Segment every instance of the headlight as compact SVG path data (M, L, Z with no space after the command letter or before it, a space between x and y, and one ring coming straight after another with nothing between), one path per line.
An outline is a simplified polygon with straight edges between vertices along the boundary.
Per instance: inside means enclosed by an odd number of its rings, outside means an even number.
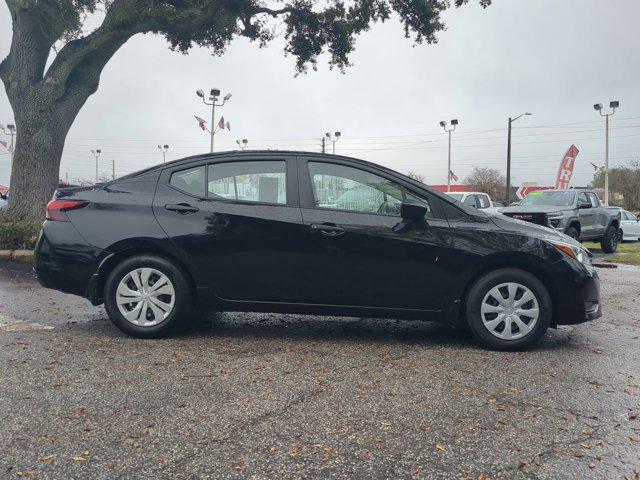
M576 260L586 265L591 265L591 254L584 247L580 247L561 242L548 242L563 253Z

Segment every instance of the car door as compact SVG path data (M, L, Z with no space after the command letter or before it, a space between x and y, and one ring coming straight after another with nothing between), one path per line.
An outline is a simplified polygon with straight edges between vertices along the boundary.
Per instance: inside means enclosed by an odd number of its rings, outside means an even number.
M298 205L295 162L279 156L268 158L261 156L253 158L249 155L165 169L161 175L154 201L154 212L161 226L172 240L180 257L189 265L198 286L207 289L217 297L228 300L251 301L292 302L297 298L297 283L295 276L300 267L296 254L300 240L302 220Z
M599 236L604 235L608 226L609 221L609 217L603 208L596 194L592 192L587 192L587 196L590 201L593 208L593 228L592 232L594 236Z
M640 239L640 223L635 215L627 211L621 211L621 226L625 239L634 240Z
M306 268L303 273L300 295L303 302L313 304L412 310L441 310L453 292L447 286L448 258L451 254L449 225L440 213L437 197L427 198L416 195L389 176L370 167L347 161L301 158L298 165L301 207L307 239L304 243ZM401 228L400 205L405 200L421 203L427 207L427 228L419 230Z
M585 192L580 192L578 196L577 203L578 207L584 204L585 208L579 208L578 213L580 221L581 231L581 238L589 238L598 235L597 231L594 224L595 220L595 214L593 206L590 200Z

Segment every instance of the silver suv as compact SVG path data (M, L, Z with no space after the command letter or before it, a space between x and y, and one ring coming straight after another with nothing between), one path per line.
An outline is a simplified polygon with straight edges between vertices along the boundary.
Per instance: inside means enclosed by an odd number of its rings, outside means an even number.
M532 192L517 205L501 209L501 213L510 217L550 227L580 241L588 241L600 242L604 253L615 253L619 237L620 219L620 210L616 207L609 207L602 205L594 192L582 190L542 190Z

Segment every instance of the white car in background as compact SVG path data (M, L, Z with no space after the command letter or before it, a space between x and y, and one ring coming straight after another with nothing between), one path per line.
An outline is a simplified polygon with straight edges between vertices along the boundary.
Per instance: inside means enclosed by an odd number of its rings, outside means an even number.
M630 212L625 210L620 210L620 221L621 239L627 241L636 241L640 240L640 219Z
M483 192L444 192L448 195L465 204L483 211L488 214L495 215L499 214L498 208L493 203L489 195Z

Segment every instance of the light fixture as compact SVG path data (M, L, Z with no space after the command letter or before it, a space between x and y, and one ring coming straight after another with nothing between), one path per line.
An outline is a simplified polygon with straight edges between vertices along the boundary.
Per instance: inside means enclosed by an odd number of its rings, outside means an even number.
M620 103L619 101L611 101L610 104L610 108L614 109L619 107Z
M602 105L601 103L596 103L598 104L594 104L594 106L593 106L596 111L601 111L603 106Z
M216 88L212 88L210 91L210 98L215 99L217 99L220 95L220 90Z
M455 126L459 124L457 123L459 123L457 119L452 119L451 121L451 125Z
M224 100L227 101L232 97L232 94L231 93L227 93L224 97Z
M445 127L446 125L446 121L441 121L439 122L440 126Z

